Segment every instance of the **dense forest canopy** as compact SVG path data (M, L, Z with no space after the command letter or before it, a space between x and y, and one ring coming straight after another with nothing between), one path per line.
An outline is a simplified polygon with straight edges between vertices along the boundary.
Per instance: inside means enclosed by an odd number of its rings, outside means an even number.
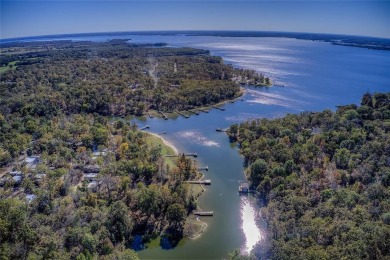
M222 58L211 56L207 50L188 48L168 48L164 43L148 44L130 44L123 40L113 40L108 42L76 42L68 41L13 43L0 45L0 70L0 118L2 122L0 140L0 167L5 165L25 150L30 142L42 137L44 131L41 127L47 119L63 115L86 114L92 113L103 116L143 115L149 109L167 112L214 104L229 99L235 98L240 92L239 84L231 79L266 80L263 76L252 71L237 69L223 63ZM84 141L83 145L91 148L91 142Z
M44 258L65 259L137 259L136 254L130 248L138 247L134 244L162 235L162 247L174 247L187 232L188 215L197 207L196 199L201 192L183 181L200 178L195 161L180 155L175 161L165 158L167 148L156 139L138 130L136 126L121 120L111 120L109 116L141 115L146 111L152 109L166 112L214 104L238 96L240 89L238 81L264 81L264 77L252 71L235 69L231 66L225 65L220 57L209 56L208 51L189 48L169 48L162 44L129 44L121 40L101 43L62 41L58 42L24 43L1 46L0 69L0 259L40 259Z
M269 83L269 79L253 71L237 69L223 63L220 57L210 56L208 51L199 49L166 47L164 43L150 44L130 44L123 40L114 40L107 42L71 42L71 41L19 43L1 45L0 66L1 77L0 82L0 112L5 116L15 113L22 115L52 116L61 113L73 114L80 113L94 113L119 116L132 115L141 115L149 109L159 110L169 112L213 104L237 97L240 91L238 81L256 84Z
M361 106L351 105L339 107L335 113L329 110L317 113L306 112L299 115L290 115L277 119L259 119L231 126L228 133L232 141L238 141L247 166L246 174L259 199L264 205L261 213L268 225L267 238L271 243L265 245L256 253L258 257L276 259L388 259L390 255L390 93L376 93L372 95L368 93L362 97Z
M2 143L9 142L13 145L14 140L8 140L7 133L11 129L23 138L22 149L27 152L18 153L16 159L0 172L0 259L95 259L96 255L101 259L137 259L136 254L130 249L133 245L135 236L140 235L143 241L161 235L171 245L175 245L183 236L185 220L189 213L196 208L196 198L184 181L194 178L197 174L195 161L182 155L174 162L168 163L162 153L163 146L154 140L148 141L152 136L138 130L136 126L120 121L108 122L106 117L89 115L63 115L50 119L30 119L25 127L17 121L8 122L1 118L0 122ZM40 155L34 167L26 163L26 158L36 158L32 155ZM3 165L10 156L2 147L0 153ZM34 142L29 142L31 135L35 135Z

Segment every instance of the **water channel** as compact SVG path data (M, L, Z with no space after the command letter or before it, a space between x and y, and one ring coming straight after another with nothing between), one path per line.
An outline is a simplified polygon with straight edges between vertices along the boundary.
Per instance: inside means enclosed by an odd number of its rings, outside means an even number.
M216 132L216 128L225 128L234 123L238 123L251 118L264 117L271 118L283 116L287 113L298 113L304 111L319 111L325 109L335 109L335 105L355 103L359 104L361 95L368 91L390 91L390 52L331 45L329 43L277 38L237 38L174 36L131 36L133 42L166 42L173 46L188 46L207 49L214 55L222 56L226 62L238 67L254 69L265 74L273 79L276 86L269 88L246 87L246 92L242 99L234 103L227 103L224 107L226 111L214 110L186 119L182 117L171 120L149 119L145 122L136 122L141 125L151 125L150 131L157 133L166 132L165 138L177 147L180 152L195 152L199 154L198 161L200 165L208 165L210 170L205 177L212 180L212 184L198 201L203 210L214 210L214 217L202 219L209 225L201 238L194 240L185 240L174 250L164 250L157 246L138 252L141 258L221 259L238 247L244 252L250 252L257 243L262 243L266 239L262 222L259 215L259 209L254 198L239 196L237 190L240 181L245 180L243 160L235 146L229 143L228 137L224 133Z

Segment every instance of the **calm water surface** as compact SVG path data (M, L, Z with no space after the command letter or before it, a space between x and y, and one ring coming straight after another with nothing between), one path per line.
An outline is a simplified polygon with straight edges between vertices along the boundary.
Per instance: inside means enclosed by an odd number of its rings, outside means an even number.
M208 223L208 227L202 237L196 240L186 240L178 247L173 250L163 250L158 247L147 249L139 252L140 258L172 258L221 259L236 248L240 248L243 252L250 252L257 243L261 243L265 238L264 225L260 219L258 206L253 198L239 196L237 192L239 181L245 180L243 162L236 148L231 146L226 135L215 131L217 127L225 128L232 124L253 118L262 117L274 118L290 113L297 113L308 110L319 111L326 109L335 109L336 105L360 102L360 97L368 90L372 92L390 91L390 52L332 45L328 43L277 38L237 38L170 36L131 36L132 42L166 42L172 46L188 46L209 49L213 55L222 56L226 62L238 67L253 69L268 76L274 81L276 86L271 88L261 88L247 87L243 100L225 105L226 111L213 110L208 114L193 116L189 119L179 118L167 121L154 119L139 123L140 125L149 124L153 132L167 132L166 138L182 152L197 152L199 156L199 165L209 165L210 171L206 173L206 178L212 179L212 184L198 202L203 210L214 210L215 215L211 218L202 218Z
M176 146L180 152L195 152L199 155L198 159L199 165L208 165L210 170L206 174L206 178L212 180L212 184L198 201L202 210L214 210L214 217L201 219L209 225L204 234L196 240L183 240L176 249L164 250L157 246L150 245L148 249L139 251L139 256L144 259L190 259L219 259L227 257L228 253L239 247L243 252L250 252L256 244L267 239L255 200L251 197L241 197L237 192L239 181L245 180L243 164L243 159L239 156L237 148L231 145L226 135L215 131L216 128L225 128L234 123L238 123L251 118L264 117L271 118L283 116L287 113L297 113L308 110L315 111L326 109L334 109L336 105L360 102L360 97L368 90L372 92L390 91L390 52L332 45L328 43L279 38L235 38L191 36L153 36L125 35L126 38L139 43L165 42L174 47L187 46L208 49L214 55L222 56L226 62L238 67L252 69L263 73L274 81L276 86L271 88L261 88L247 87L243 100L225 105L226 111L213 110L208 114L203 114L186 119L181 117L171 120L150 119L146 122L136 121L140 126L148 124L155 133L168 132L164 137ZM70 38L74 40L86 40L103 41L109 39L103 36L95 37L84 37Z

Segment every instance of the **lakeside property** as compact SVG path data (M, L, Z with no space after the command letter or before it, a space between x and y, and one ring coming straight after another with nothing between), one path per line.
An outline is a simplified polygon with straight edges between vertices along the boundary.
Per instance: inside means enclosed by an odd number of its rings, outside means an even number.
M212 110L194 117L190 121L180 116L174 120L161 120L149 119L139 122L140 127L147 123L156 133L166 133L167 138L180 145L182 151L198 153L199 165L209 165L210 170L207 174L213 181L213 186L198 199L204 210L213 210L216 215L203 221L209 225L198 240L181 240L173 250L166 250L160 247L160 241L153 247L137 252L141 258L157 258L182 259L189 255L199 258L223 258L236 248L252 250L251 244L268 242L266 237L262 240L252 234L264 234L262 224L255 222L256 214L247 214L247 212L258 212L257 204L242 200L249 197L237 197L237 187L244 178L242 165L244 160L239 156L234 145L230 146L225 135L216 132L217 127L223 129L234 123L240 123L247 119L263 117L271 118L280 117L288 113L299 113L303 111L317 111L328 108L333 110L335 105L361 102L355 95L366 92L368 86L374 91L388 90L389 79L386 52L336 46L324 43L299 41L288 39L262 39L258 42L254 39L228 39L228 42L218 38L213 40L218 46L210 44L212 51L226 57L225 62L236 62L236 66L246 66L262 70L267 64L268 73L279 82L285 82L286 88L256 88L248 86L242 102L225 103L226 111ZM73 158L73 147L65 145L70 137L87 142L100 139L106 135L99 124L106 126L105 119L95 115L93 126L93 131L78 123L70 130L67 124L57 118L50 124L43 119L38 121L34 115L28 123L15 114L10 125L8 119L0 120L8 136L1 140L12 140L18 148L28 144L24 137L34 136L36 149L48 149L50 162L61 167L69 165L68 158ZM113 203L109 200L95 199L93 195L87 200L80 200L84 210L77 208L79 216L92 216L97 222L96 216L104 217L107 211L103 203ZM57 193L62 189L51 189L55 200L54 209L61 209L67 212L66 217L71 219L70 209L81 204L73 204L73 196L66 196L63 204L57 203L59 198ZM79 242L77 247L85 247L82 243L95 235L88 231L89 226L83 223L84 230L77 230L72 227L68 229ZM62 246L60 236L53 240L44 236L40 243L52 242L67 254L69 249ZM145 194L159 199L161 189L140 187ZM132 203L139 199L139 193L130 186L126 203ZM199 38L190 38L189 42L197 44L206 48L211 39L204 37ZM48 210L51 221L61 216L60 212L52 211L51 204L43 204L42 210ZM129 144L140 144L137 136L126 135ZM78 192L76 198L84 198L85 193L72 187L71 192ZM250 229L243 228L244 221L249 219L257 225L250 225ZM92 240L107 246L108 250L120 250L103 241ZM250 58L256 55L268 54L254 63ZM10 126L27 131L17 135ZM111 184L119 183L119 187L123 187L121 182L113 181L106 186L108 190L112 188ZM119 193L111 190L114 197L124 195L121 189ZM155 216L149 213L150 221L146 224L153 224ZM248 56L239 56L240 49L248 52ZM105 163L106 157L102 156L96 161ZM46 131L52 132L57 123L61 127L56 128L52 136ZM2 158L7 159L7 154L1 151ZM61 171L56 171L53 177L60 176ZM47 213L42 213L40 217L47 219ZM52 182L50 187L61 187ZM265 47L278 46L277 50ZM38 200L45 202L47 197L43 197ZM32 205L37 205L37 200L32 200ZM53 156L61 153L68 156ZM104 223L99 230L109 225ZM188 37L177 37L184 41ZM45 125L44 132L39 125ZM32 112L26 107L24 112ZM130 146L132 152L138 151ZM236 61L232 61L232 56L236 57ZM147 220L140 217L136 220ZM249 232L255 228L257 232ZM136 152L133 158L138 158ZM116 164L111 169L116 170ZM45 223L43 220L35 223ZM23 213L24 207L20 207Z
M162 137L157 134L150 132L146 132L149 136L146 142L161 147L161 154L164 158L166 165L170 165L170 167L175 167L177 163L177 157L171 157L166 155L173 155L171 154L180 155L180 154L173 144L172 144ZM193 214L189 214L186 219L183 232L185 237L192 239L196 239L200 237L207 227L207 223L200 220L199 217ZM204 183L197 183L194 181L186 181L189 191L188 198L194 197L197 207L194 211L201 209L197 202L199 197L205 192ZM194 179L199 181L203 180L204 176L201 172L197 172L197 175ZM154 241L150 243L155 243Z
M240 89L236 96L231 99L219 102L211 106L206 106L196 107L186 110L177 111L169 112L164 112L162 113L158 111L154 110L150 110L146 113L148 118L170 119L176 119L181 116L185 118L190 118L190 117L195 115L197 116L203 113L209 113L211 109L216 109L221 110L222 106L229 103L233 103L238 101L242 101L242 97L245 93L245 87L240 86ZM144 115L140 117L143 119L146 119L146 115Z

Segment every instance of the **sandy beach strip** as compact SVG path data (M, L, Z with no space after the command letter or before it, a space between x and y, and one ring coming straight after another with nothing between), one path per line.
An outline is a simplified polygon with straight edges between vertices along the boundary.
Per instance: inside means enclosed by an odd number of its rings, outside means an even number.
M148 134L150 134L162 140L164 144L172 149L173 149L174 153L177 155L179 154L178 151L175 146L165 139L163 138L159 135L151 132L143 131L144 132Z

